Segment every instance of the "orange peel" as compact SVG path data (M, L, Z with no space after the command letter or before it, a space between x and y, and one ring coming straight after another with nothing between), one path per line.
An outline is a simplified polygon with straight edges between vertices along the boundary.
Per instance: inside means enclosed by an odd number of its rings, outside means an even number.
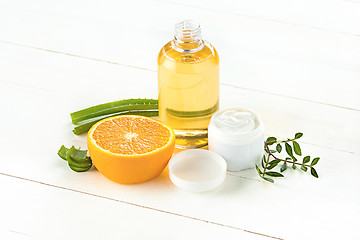
M132 184L144 182L152 179L160 175L168 163L173 153L175 146L175 135L173 130L165 124L152 118L133 115L124 115L105 119L96 123L89 131L87 137L87 142L89 153L94 164L100 173L101 173L107 178L115 182L125 184Z

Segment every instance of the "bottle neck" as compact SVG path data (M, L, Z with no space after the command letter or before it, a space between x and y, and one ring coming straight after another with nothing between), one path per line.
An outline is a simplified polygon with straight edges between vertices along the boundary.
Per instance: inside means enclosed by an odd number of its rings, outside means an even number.
M189 20L185 20L176 24L175 27L174 44L173 46L176 51L184 53L191 53L199 51L204 47L204 42L201 38L201 29L199 24Z

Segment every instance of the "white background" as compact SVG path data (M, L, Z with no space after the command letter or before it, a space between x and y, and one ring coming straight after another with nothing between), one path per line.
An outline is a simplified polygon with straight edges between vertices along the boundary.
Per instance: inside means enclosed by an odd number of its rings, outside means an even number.
M157 1L153 0L53 1L0 0L0 107L1 111L0 166L0 239L360 239L359 221L360 207L360 126L360 0L221 0L175 0ZM322 158L316 167L320 179L315 179L307 172L287 170L283 179L276 179L274 184L261 181L254 169L234 173L228 172L224 185L213 191L198 194L186 192L175 187L170 181L166 170L157 178L147 183L135 185L122 185L111 182L94 169L84 173L73 172L55 153L62 144L86 147L86 137L73 135L69 113L93 105L126 98L157 98L157 55L162 46L172 39L174 23L189 18L201 22L204 38L213 44L219 52L221 73L220 108L241 107L258 112L263 119L267 136L292 137L299 131L305 133L300 142L304 154Z

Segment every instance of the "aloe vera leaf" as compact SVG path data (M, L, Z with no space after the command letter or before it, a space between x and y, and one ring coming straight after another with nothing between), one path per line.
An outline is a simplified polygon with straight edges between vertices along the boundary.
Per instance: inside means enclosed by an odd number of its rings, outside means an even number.
M67 156L68 165L71 167L73 167L80 169L80 168L83 169L87 169L85 168L89 169L92 165L92 162L90 158L89 157L85 157L83 162L80 162L74 161L71 157L69 153ZM74 168L70 168L72 169Z
M70 149L66 148L63 144L60 149L58 151L58 156L64 160L67 160L67 155L69 150Z
M90 157L86 156L87 150L82 150L78 149L73 146L69 149L62 145L58 152L58 155L63 159L67 161L70 168L74 171L78 172L82 172L86 171L90 169L92 165L92 162Z
M79 162L83 162L86 158L87 150L83 150L77 149L73 146L69 149L68 154L73 160Z
M78 168L88 168L88 169L92 166L92 162L91 161L89 162L81 163L81 164L74 162L70 159L69 161L68 159L68 163L70 167L71 166Z
M115 113L119 112L135 110L143 110L158 109L158 100L152 99L123 99L125 100L116 101L102 104L94 106L81 110L74 112L70 114L73 124L77 123L84 120L90 119L96 117Z
M69 166L73 166L79 168L88 168L92 166L92 163L90 159L90 162L79 163L72 161L74 160L68 159L68 162Z
M73 133L77 135L86 132L97 122L106 118L115 116L124 115L137 115L150 117L154 116L158 116L158 110L147 110L143 111L127 111L118 113L110 114L104 116L98 117L93 120L88 121L75 127L74 126Z
M93 165L90 165L86 167L76 167L70 164L69 163L69 167L74 171L79 172L83 172L88 171L91 167Z

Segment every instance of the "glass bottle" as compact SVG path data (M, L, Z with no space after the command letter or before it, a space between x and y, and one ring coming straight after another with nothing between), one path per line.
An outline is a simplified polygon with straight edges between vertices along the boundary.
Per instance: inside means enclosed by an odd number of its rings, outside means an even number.
M184 20L175 25L175 37L161 49L158 58L158 82L159 118L174 129L176 136L176 147L185 149L194 148L200 148L207 145L207 130L212 114L218 110L219 106L219 58L217 52L213 46L201 38L201 29L199 24L189 20Z

